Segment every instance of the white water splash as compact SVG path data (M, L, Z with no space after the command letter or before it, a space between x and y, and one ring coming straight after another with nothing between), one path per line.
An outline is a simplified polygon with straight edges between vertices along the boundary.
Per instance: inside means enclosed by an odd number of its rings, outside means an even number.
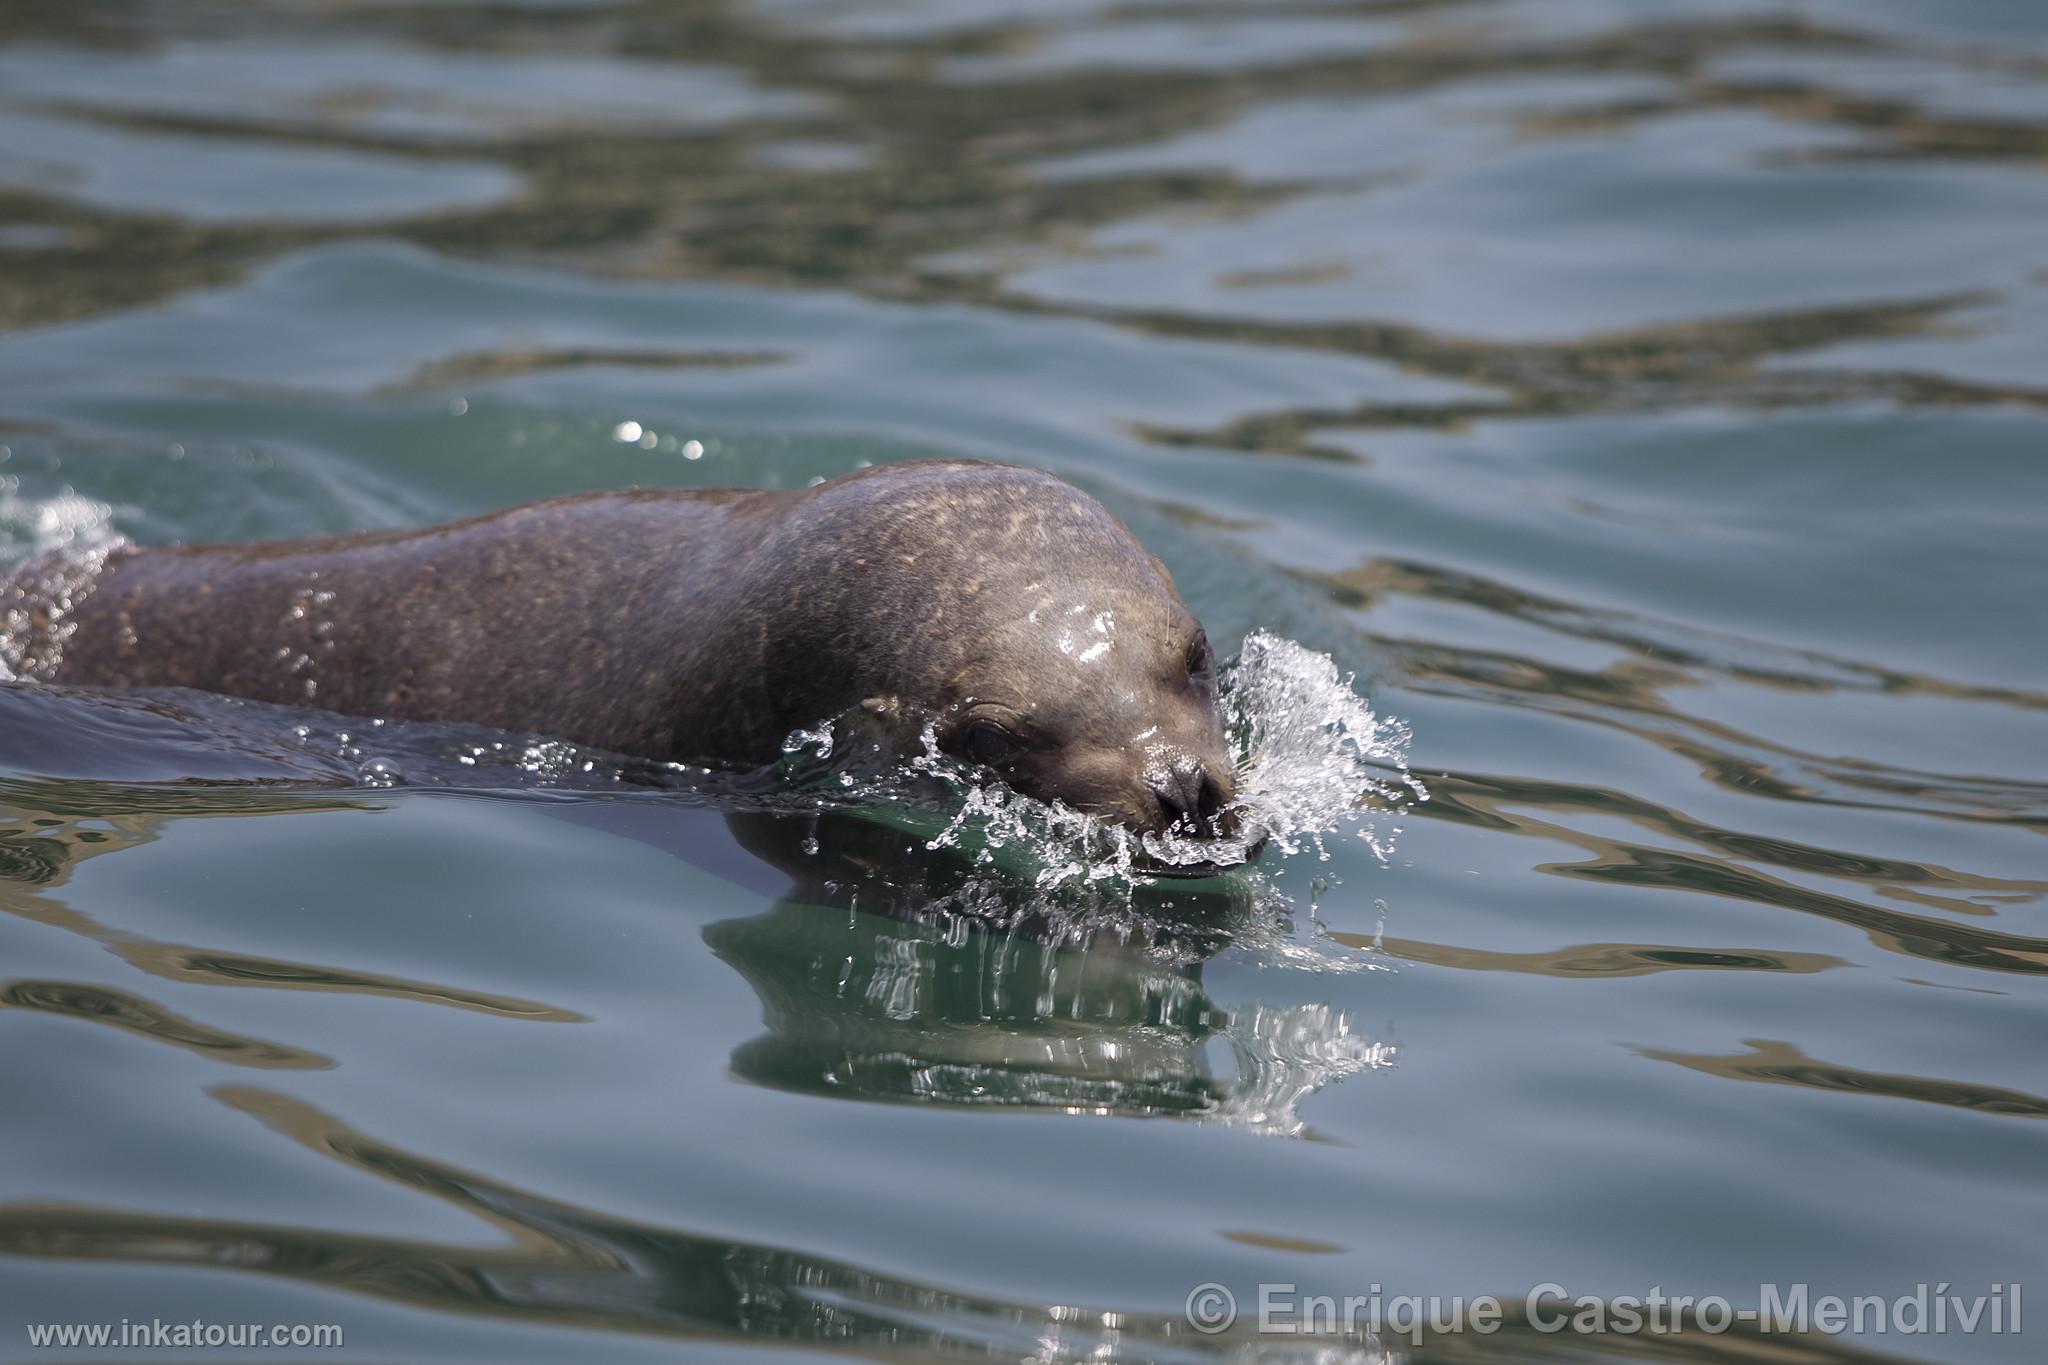
M1206 1119L1224 1126L1290 1137L1302 1136L1307 1126L1298 1109L1311 1095L1361 1072L1394 1067L1398 1053L1395 1046L1362 1034L1349 1013L1324 1003L1274 1007L1257 1004L1233 1015L1224 1033L1239 1073Z
M26 554L27 562L8 568L0 579L0 680L49 679L56 671L65 641L76 631L76 622L67 619L94 585L108 555L127 542L112 530L113 507L81 496L68 488L47 499L22 498L16 480L0 477L0 562Z
M1324 837L1350 824L1383 863L1390 856L1398 825L1382 830L1369 813L1375 809L1391 813L1429 798L1425 787L1407 770L1406 753L1411 736L1405 723L1377 715L1330 658L1294 642L1259 630L1246 638L1237 659L1225 669L1220 682L1227 730L1239 758L1239 801L1280 851L1289 855L1309 846L1327 860Z
M1312 849L1320 860L1330 857L1325 838L1349 826L1382 862L1390 856L1399 827L1384 821L1428 793L1406 768L1407 726L1375 713L1328 656L1260 630L1250 635L1219 678L1224 724L1237 764L1237 835L1220 839L1132 831L1061 804L1043 802L981 779L975 771L939 753L934 732L927 726L923 752L910 765L922 773L949 778L962 792L961 806L928 848L963 847L970 837L979 842L984 861L1007 845L1022 844L1043 859L1035 880L1041 889L1106 881L1147 882L1153 871L1225 867L1245 862L1265 843L1286 856ZM793 753L820 738L813 732L792 737ZM855 794L888 795L876 785L859 785Z

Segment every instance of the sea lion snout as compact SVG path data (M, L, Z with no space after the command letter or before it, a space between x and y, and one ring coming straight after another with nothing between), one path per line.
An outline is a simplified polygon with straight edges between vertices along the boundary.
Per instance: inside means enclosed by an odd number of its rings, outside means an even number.
M1105 736L1063 733L1063 724L1074 725L1094 714L1085 707L1063 716L1052 708L1041 708L1029 733L1039 741L1030 744L987 721L978 709L942 732L942 745L957 756L991 771L1009 787L1035 799L1061 803L1129 829L1132 833L1202 840L1233 838L1239 830L1235 777L1219 725L1205 707L1181 719L1184 733L1174 740L1146 736L1121 742Z
M1146 784L1151 800L1151 832L1196 837L1219 837L1231 833L1235 823L1230 774L1184 750L1171 750L1156 757L1146 770Z

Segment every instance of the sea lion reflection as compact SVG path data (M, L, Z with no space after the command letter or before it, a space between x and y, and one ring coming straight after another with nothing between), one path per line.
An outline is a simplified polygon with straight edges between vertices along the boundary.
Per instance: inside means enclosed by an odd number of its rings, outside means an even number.
M716 922L704 930L709 947L744 976L761 1000L766 1032L736 1048L730 1063L735 1076L771 1088L873 1101L1021 1107L1131 1116L1176 1115L1292 1136L1306 1129L1298 1105L1311 1094L1349 1076L1393 1063L1393 1049L1359 1033L1345 1012L1323 1004L1223 1006L1201 982L1204 962L1232 942L1229 924L1261 910L1242 882L1224 881L1195 899L1181 886L1139 890L1155 911L1170 893L1186 923L1129 912L1096 918L988 868L959 868L949 883L933 884L931 857L889 859L884 850L905 836L854 820L757 816L733 818L745 844L799 875L791 894L763 913Z

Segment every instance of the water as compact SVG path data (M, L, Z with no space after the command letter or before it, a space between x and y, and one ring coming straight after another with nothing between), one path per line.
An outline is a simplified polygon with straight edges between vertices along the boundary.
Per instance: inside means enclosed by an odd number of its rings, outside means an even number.
M798 486L869 463L952 453L1044 465L1103 497L1165 562L1213 637L1287 655L1237 687L1239 742L1291 823L1249 876L1136 883L997 799L994 827L914 804L816 811L833 765L752 784L635 770L539 737L386 725L177 695L119 699L0 685L0 1356L28 1360L27 1322L339 1323L348 1360L1212 1359L2034 1361L2038 1335L1550 1335L1521 1311L1534 1285L1589 1295L1881 1295L2039 1284L2048 1102L2048 708L2042 529L2048 496L2048 17L2033 0L1440 0L1272 5L603 0L123 3L0 8L0 563L52 544L277 537L435 521L564 491L631 484ZM1202 1284L1326 1295L1501 1296L1501 1330L1335 1341L1194 1331L1183 1309Z

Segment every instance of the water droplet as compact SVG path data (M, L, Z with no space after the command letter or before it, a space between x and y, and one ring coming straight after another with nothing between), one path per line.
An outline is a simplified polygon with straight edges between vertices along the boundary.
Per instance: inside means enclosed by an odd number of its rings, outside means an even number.
M395 787L403 782L403 774L392 762L382 759L373 759L361 765L358 770L358 780L364 786L384 788Z
M614 439L621 443L633 443L639 441L643 433L642 425L635 421L627 420L617 424L612 433Z

